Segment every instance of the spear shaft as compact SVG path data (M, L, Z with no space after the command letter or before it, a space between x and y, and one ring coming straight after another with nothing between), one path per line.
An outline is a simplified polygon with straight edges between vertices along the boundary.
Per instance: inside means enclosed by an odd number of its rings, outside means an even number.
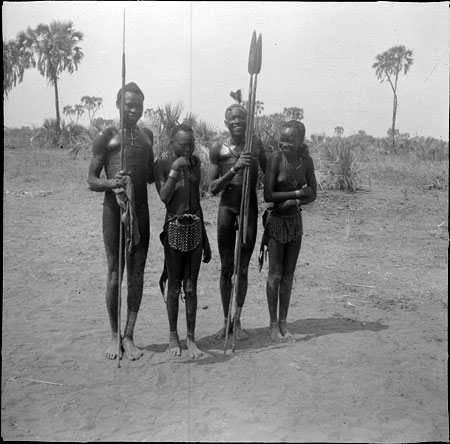
M262 36L260 34L256 42L256 34L254 31L252 39L252 42L249 59L249 67L250 81L247 117L246 143L243 151L251 152L252 148L255 115L256 99L257 77L261 69L262 57ZM246 167L244 175L244 182L242 199L244 202L244 210L242 214L244 218L243 227L243 242L247 243L248 220L250 193L250 183L251 177L250 168Z
M232 290L231 292L225 333L224 354L226 354L228 338L228 333L231 320L231 314L234 300L236 304L235 315L233 321L233 332L232 351L235 352L236 327L235 329L237 310L237 297L239 293L240 285L240 271L241 265L242 245L246 243L247 239L248 220L250 189L251 172L249 166L244 169L242 193L237 238L234 260L234 267L232 279ZM252 141L253 133L257 76L261 68L261 54L262 50L261 33L256 41L256 31L254 31L252 37L249 54L248 69L250 75L249 92L249 99L247 109L247 120L244 152L251 152L252 148Z
M123 248L124 250L123 241L124 234L123 219L123 210L120 206L120 220L119 243L119 270L118 293L117 316L117 365L120 369L121 338L121 303L122 295L123 265ZM120 108L120 133L121 155L120 159L121 169L122 172L126 170L126 156L124 140L124 106L125 84L126 67L125 66L125 10L124 8L123 17L123 40L122 63L122 88Z

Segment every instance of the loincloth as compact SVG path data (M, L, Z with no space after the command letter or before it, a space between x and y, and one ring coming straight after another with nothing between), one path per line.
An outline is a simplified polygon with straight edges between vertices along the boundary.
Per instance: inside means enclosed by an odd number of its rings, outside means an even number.
M160 242L164 245L166 237L169 246L176 251L183 253L193 251L199 246L203 239L203 225L202 220L199 216L192 214L184 214L179 216L174 216L169 219L164 226L163 232L160 233ZM164 267L159 282L160 289L164 297L165 288L168 277L167 264L165 259L164 262Z
M272 238L283 244L295 241L301 237L303 233L303 229L301 213L301 208L295 215L282 215L278 214L270 207L263 215L263 220L264 232L261 244L259 259L259 267L261 271L264 262L264 258L267 253L267 246L269 238Z
M302 230L302 220L300 210L297 214L291 215L279 215L271 211L268 215L265 228L269 237L271 237L283 244L297 240L303 233Z

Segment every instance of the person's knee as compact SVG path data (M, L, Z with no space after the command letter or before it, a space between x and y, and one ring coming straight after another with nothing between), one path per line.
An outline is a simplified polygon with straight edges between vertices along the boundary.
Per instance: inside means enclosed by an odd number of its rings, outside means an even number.
M177 302L179 298L180 290L179 288L169 288L167 294L167 301L170 303Z
M189 314L196 312L197 306L197 294L195 290L185 291L186 311Z
M293 273L284 273L282 276L281 280L281 284L288 287L291 287L293 283L294 275Z
M269 271L268 280L269 285L274 286L278 286L280 283L283 277L282 270L278 269L274 270Z
M119 279L119 274L118 269L114 269L108 271L107 279L109 286L113 289L117 288L118 287Z
M234 266L233 261L229 260L229 259L224 257L221 264L221 274L222 278L227 279L231 279L233 274L233 270Z

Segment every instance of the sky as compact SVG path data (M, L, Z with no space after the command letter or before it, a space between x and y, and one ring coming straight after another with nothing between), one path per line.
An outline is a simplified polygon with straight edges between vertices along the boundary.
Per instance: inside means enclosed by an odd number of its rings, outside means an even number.
M115 98L122 81L123 17L125 13L126 82L136 81L145 94L144 109L161 107L168 103L183 102L185 110L216 126L219 131L224 130L224 111L233 101L229 93L241 88L247 101L250 76L247 69L251 37L254 30L262 36L262 68L257 80L256 99L264 103L264 115L282 111L286 106L303 108L307 135L321 133L332 135L336 126L344 127L344 136L362 130L376 137L384 137L391 124L393 94L388 82L379 83L372 68L376 55L400 44L413 51L414 63L407 75L401 75L398 88L397 128L404 134L449 139L449 2L202 2L153 2L59 1L55 2L2 2L3 41L14 39L19 31L55 20L73 22L74 28L85 35L81 44L84 57L74 74L61 73L59 84L60 107L78 104L85 95L103 98L103 105L95 117L118 119ZM25 72L24 82L14 88L4 100L4 125L8 127L40 126L46 118L55 118L54 90L34 68ZM87 124L86 116L79 123Z

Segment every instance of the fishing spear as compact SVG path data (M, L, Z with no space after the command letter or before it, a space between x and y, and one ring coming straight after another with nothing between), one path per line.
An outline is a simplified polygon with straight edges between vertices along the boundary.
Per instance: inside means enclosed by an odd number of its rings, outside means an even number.
M226 354L228 338L228 333L231 320L231 314L234 300L236 300L236 312L237 310L237 295L239 294L240 276L242 245L247 239L248 217L250 192L249 194L249 184L251 177L249 167L246 167L244 172L238 231L234 260L234 269L232 279L232 288L226 326L224 350L224 354ZM249 54L248 69L250 75L249 94L249 98L247 108L247 114L246 137L244 148L244 152L251 152L252 148L252 138L254 127L254 118L257 78L261 68L262 58L262 40L261 33L256 40L256 31L254 31L252 37ZM235 312L233 323L233 334L232 351L235 352L236 327L235 329L236 316Z
M124 247L123 242L124 233L123 220L123 209L120 205L120 221L119 244L119 270L117 318L118 329L117 346L117 364L120 369L121 338L121 306L122 286L123 274L122 270L123 266L123 251ZM121 172L123 175L126 170L126 156L124 142L124 106L125 84L126 69L125 62L125 10L124 8L123 17L123 40L122 63L122 90L120 108L120 134L121 154L120 158Z

